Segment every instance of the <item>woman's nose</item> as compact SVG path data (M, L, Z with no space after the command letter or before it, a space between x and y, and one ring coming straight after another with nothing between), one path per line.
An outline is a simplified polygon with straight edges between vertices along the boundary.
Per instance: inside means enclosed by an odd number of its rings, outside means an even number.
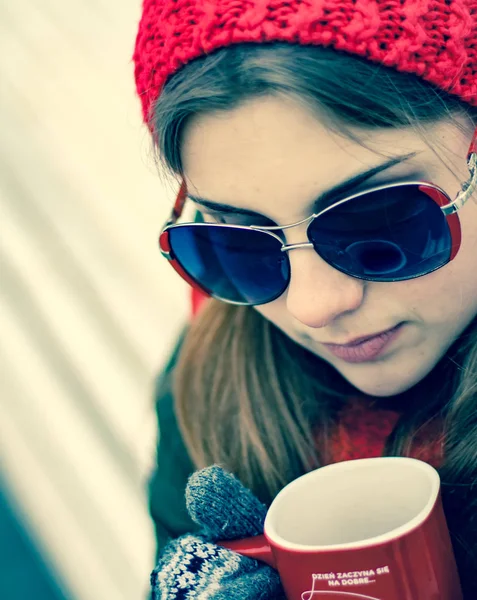
M291 279L287 290L286 305L290 314L305 325L315 328L325 327L342 314L354 311L363 303L366 282L351 277L335 269L324 261L312 248L303 248L289 251L289 256L291 267Z

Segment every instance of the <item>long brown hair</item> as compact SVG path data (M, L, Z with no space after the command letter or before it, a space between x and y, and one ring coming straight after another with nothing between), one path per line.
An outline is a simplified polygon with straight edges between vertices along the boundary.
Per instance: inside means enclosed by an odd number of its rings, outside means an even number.
M353 388L327 363L296 344L253 308L229 305L210 299L198 318L190 326L175 374L175 407L184 439L193 462L198 468L219 462L232 471L265 502L269 502L286 483L321 463L327 451L328 433L335 414ZM280 44L261 45L241 44L220 50L187 65L167 83L151 117L160 159L173 173L182 174L181 137L188 120L193 114L231 109L250 97L271 94L288 94L327 115L332 129L353 137L348 127L413 127L424 136L425 125L448 118L461 128L463 115L470 128L477 123L477 111L456 98L437 89L413 75L398 72L331 49ZM416 432L438 415L445 422L445 462L440 471L449 511L448 518L461 564L473 565L477 558L477 322L475 318L427 377L402 397L402 415L387 443L385 455L408 455Z

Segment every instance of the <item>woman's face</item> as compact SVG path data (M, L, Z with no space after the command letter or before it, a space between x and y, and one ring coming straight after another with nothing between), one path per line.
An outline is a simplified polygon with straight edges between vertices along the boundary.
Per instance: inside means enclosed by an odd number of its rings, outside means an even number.
M312 206L316 198L341 182L397 156L413 155L369 180L356 191L395 181L427 180L443 188L453 199L468 176L465 159L472 132L465 134L449 123L441 123L428 129L438 153L428 146L417 133L409 129L355 131L368 147L332 133L316 115L291 99L268 97L253 100L229 112L196 116L184 133L182 154L186 181L190 194L215 202L255 212L256 216L211 211L202 206L198 207L208 219L239 224L271 224L284 225L298 222L313 213ZM364 393L377 396L390 396L407 390L428 374L477 313L477 198L475 194L459 212L462 229L462 245L457 257L446 266L428 275L408 281L383 283L358 280L334 269L309 248L290 250L291 280L288 288L280 298L255 309L296 342L333 365L349 382ZM375 339L353 350L329 347L324 344L342 344L394 328L401 325L394 335ZM288 244L306 242L306 223L285 231Z

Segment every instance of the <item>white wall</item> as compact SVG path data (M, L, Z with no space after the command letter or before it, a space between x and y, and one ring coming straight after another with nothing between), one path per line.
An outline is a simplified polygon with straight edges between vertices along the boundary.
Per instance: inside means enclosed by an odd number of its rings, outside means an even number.
M154 551L153 529L147 513L144 483L152 464L156 436L152 390L154 377L188 312L187 291L157 250L157 233L170 208L174 190L162 186L149 153L149 136L141 123L139 101L135 98L131 59L141 0L41 0L0 1L0 159L1 285L0 310L2 387L0 413L0 450L5 476L11 493L44 554L74 600L138 600L145 597Z

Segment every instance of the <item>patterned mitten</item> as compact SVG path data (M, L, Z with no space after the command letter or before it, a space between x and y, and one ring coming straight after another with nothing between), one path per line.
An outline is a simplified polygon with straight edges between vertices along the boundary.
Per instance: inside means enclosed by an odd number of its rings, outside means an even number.
M277 572L267 565L216 545L213 541L237 539L257 535L263 532L263 525L267 508L232 475L216 465L194 473L189 480L186 491L187 508L191 517L201 528L198 535L185 535L169 543L161 555L159 563L151 575L152 600L228 600L232 598L239 600L280 600L285 598Z

